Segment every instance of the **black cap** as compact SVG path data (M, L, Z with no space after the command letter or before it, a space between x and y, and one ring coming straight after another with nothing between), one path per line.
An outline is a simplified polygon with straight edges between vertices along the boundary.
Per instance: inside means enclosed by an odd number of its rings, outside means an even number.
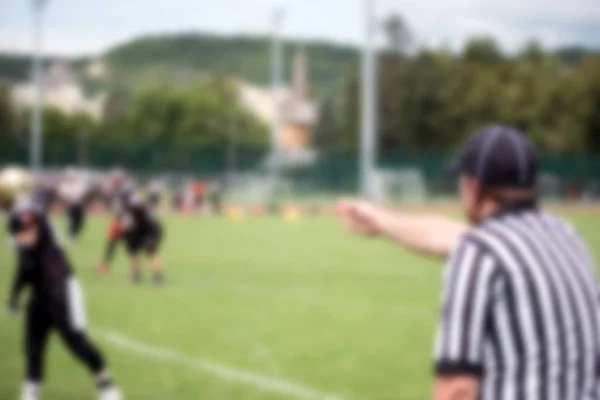
M491 125L477 132L464 144L458 154L458 158L446 167L447 172L454 174L466 174L478 180L483 186L505 188L532 188L536 186L538 171L538 160L535 147L523 134L511 127L499 125Z

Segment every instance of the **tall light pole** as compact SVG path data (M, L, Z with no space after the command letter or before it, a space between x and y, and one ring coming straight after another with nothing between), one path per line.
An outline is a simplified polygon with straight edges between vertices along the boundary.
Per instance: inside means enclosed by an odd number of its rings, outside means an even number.
M42 160L42 114L43 92L41 79L42 59L41 43L42 35L42 16L43 10L48 0L32 0L33 15L34 23L34 41L32 75L32 80L35 98L31 114L30 129L30 163L33 171L37 171L41 168Z
M271 53L271 89L274 103L273 116L271 123L271 157L273 164L270 166L271 170L273 189L276 190L279 176L281 151L280 146L280 135L282 116L281 94L283 70L283 59L281 33L283 21L285 13L282 4L276 3L273 10L273 19Z
M238 121L236 115L232 112L228 119L229 119L228 139L227 148L227 166L226 183L227 189L231 188L235 177L236 171L237 154L236 153L237 129Z
M375 19L374 0L365 0L366 32L362 60L361 118L360 153L360 182L362 195L366 197L372 197L372 192L370 182L375 169L376 157L376 142L377 120L376 116L377 104L376 64L375 43L376 23Z

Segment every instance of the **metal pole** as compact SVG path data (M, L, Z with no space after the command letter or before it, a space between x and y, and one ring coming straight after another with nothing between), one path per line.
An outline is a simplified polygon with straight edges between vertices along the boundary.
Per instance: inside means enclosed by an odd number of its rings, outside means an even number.
M374 0L365 0L366 32L362 61L362 72L361 111L362 117L360 145L360 182L362 195L366 197L372 197L373 194L371 189L370 180L375 169L376 151L376 131L377 121L376 117L377 101L375 46L374 44L375 30Z
M227 187L230 188L234 180L236 171L236 160L237 156L236 152L237 130L237 119L234 113L232 113L229 118L229 132L227 158L227 165L228 163L227 172L227 180L226 178Z
M30 163L33 171L39 171L42 164L42 136L43 124L42 119L43 91L41 79L42 57L41 45L42 33L42 16L43 8L47 0L33 0L34 36L34 47L32 73L32 78L35 95L33 108L31 113L30 130Z
M281 112L280 90L282 86L282 75L283 61L281 35L281 31L284 15L284 9L280 6L275 6L273 13L273 27L271 57L271 88L273 96L274 105L273 116L271 124L271 155L273 163L271 167L272 180L273 190L276 192L279 176L281 151L280 146Z
M79 129L79 149L78 154L79 164L80 168L85 168L88 164L88 128L82 125Z

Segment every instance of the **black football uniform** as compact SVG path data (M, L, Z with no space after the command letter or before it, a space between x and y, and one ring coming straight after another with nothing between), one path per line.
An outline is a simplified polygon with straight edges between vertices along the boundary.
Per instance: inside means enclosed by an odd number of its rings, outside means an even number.
M82 200L81 202L78 202L69 204L67 212L69 219L69 236L73 239L77 238L81 232L84 226L85 220L85 205Z
M115 216L113 217L109 227L104 255L104 263L108 266L112 259L118 243L125 238L125 224L127 221L127 209L132 192L132 188L128 185L122 183L119 185L110 193L109 200L110 205L115 212Z
M33 382L41 382L44 374L44 357L50 332L57 331L72 354L82 361L96 375L105 368L105 361L97 349L89 342L85 333L85 313L81 288L75 278L69 261L57 240L52 226L43 212L33 205L15 207L9 218L9 231L14 234L22 229L24 225L35 224L38 230L38 238L36 244L28 248L17 248L18 265L11 291L9 302L11 309L17 309L18 297L23 288L30 286L30 295L26 313L25 336L25 351L27 359L27 379Z
M156 219L152 213L145 204L141 204L129 205L122 215L123 236L129 252L132 255L138 254L141 250L151 255L157 252L161 242L163 234L163 230L161 225Z
M68 182L60 188L60 193L64 202L66 203L66 211L68 219L68 231L69 237L73 240L77 239L84 227L86 214L86 203L88 199L89 189L85 183L81 182Z

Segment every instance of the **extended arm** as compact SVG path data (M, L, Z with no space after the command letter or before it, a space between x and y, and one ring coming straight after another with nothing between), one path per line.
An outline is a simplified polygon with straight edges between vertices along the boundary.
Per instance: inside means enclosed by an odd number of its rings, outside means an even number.
M423 215L415 215L386 209L366 202L351 201L341 203L339 207L340 213L349 231L365 235L382 235L411 250L426 254L431 256L443 258L447 257L459 238L469 229L466 225L446 217Z

